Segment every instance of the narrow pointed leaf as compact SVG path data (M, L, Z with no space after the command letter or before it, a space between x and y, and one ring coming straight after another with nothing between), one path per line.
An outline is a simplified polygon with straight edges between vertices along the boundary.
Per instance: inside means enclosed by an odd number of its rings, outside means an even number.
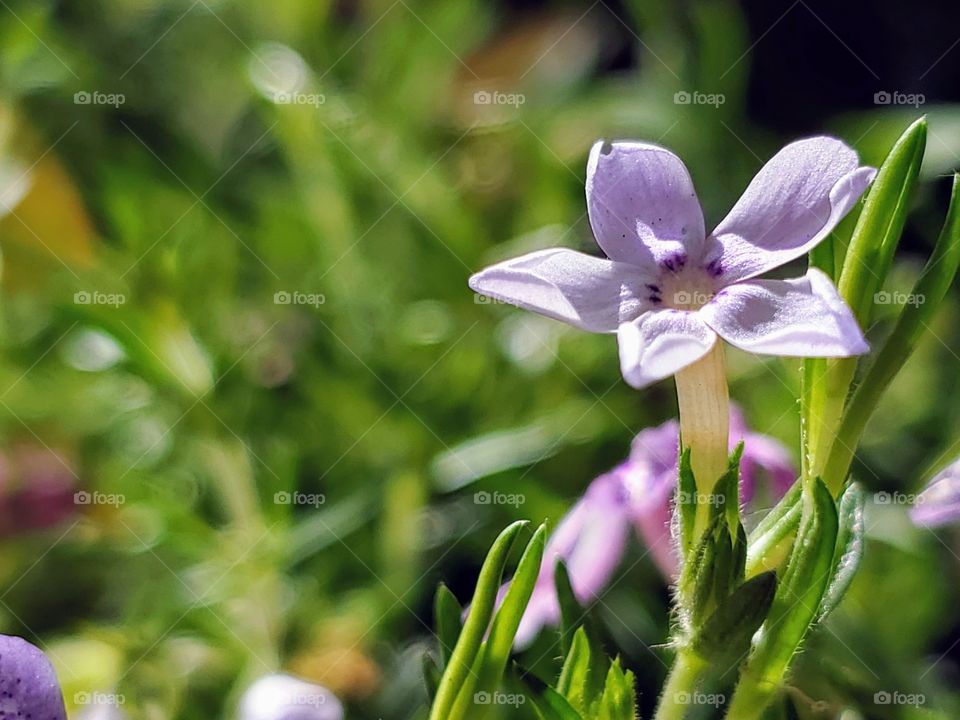
M805 491L803 499L804 511L794 548L784 576L779 584L761 636L753 651L743 672L731 705L729 717L757 718L781 685L791 661L816 617L831 573L838 532L838 521L836 505L830 492L820 479L816 479L810 491Z
M824 477L833 487L844 481L861 435L881 396L913 351L922 335L929 330L929 323L955 278L960 262L960 176L955 174L949 210L936 245L911 293L916 302L906 304L901 311L892 332L882 346L871 356L862 380L847 405L824 470Z
M458 695L470 678L474 678L472 668L480 648L494 609L503 571L513 544L520 531L527 525L527 521L517 521L506 528L495 541L482 566L474 597L464 625L443 675L430 715L430 720L450 720L454 717L452 711Z
M491 692L496 689L505 670L519 625L535 586L542 562L547 532L546 524L541 524L526 547L503 601L494 618L486 644L477 687L482 691Z
M681 549L684 559L688 556L694 541L693 537L696 519L698 493L692 469L690 448L684 448L679 459L679 472L677 501L675 505L675 511L679 516L679 523L681 539Z
M845 492L840 501L839 514L839 530L832 577L821 605L818 621L821 621L839 605L851 583L858 568L863 555L865 528L864 516L865 494L859 485L853 484Z
M441 583L438 587L434 604L434 620L440 651L441 662L440 667L441 671L447 667L451 655L461 632L463 611L459 603L453 594L445 584Z

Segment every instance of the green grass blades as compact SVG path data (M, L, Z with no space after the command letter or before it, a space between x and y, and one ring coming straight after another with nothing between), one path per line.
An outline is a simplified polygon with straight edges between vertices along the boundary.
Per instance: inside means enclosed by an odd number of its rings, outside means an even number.
M529 522L517 521L506 528L496 539L483 564L470 610L443 675L429 716L430 720L454 720L453 709L458 696L466 685L474 686L476 678L473 667L483 642L483 638L489 626L502 576L510 551L518 535Z
M729 717L745 720L757 718L780 688L793 657L819 612L820 604L832 576L838 533L838 513L833 497L822 481L816 479L811 489L805 490L802 500L804 508L796 543L764 626L764 631L751 653L731 703Z
M566 566L562 560L558 560L555 569L555 587L561 614L560 627L560 638L562 653L565 658L570 651L575 633L582 627L594 653L598 654L602 653L602 644L597 628L596 620L589 609L584 609L575 596Z

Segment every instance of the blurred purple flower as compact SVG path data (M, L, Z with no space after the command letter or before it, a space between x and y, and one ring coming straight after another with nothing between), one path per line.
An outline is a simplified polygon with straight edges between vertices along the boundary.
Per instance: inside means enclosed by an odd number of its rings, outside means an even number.
M21 445L14 448L8 456L0 456L0 535L8 535L20 532L43 529L57 524L75 512L74 494L76 477L64 455L49 449L30 445Z
M32 718L36 720L67 720L61 690L53 667L42 651L22 638L0 635L0 719L11 718Z
M343 720L344 716L343 706L334 694L322 686L286 674L278 673L261 677L246 690L240 702L239 720Z
M618 333L622 376L637 389L671 375L707 354L719 338L752 353L812 357L851 356L869 350L854 317L827 275L812 267L804 277L785 280L752 279L805 254L825 238L854 205L876 174L873 168L860 166L856 152L835 138L815 137L788 144L761 169L726 218L708 235L690 175L680 158L662 147L638 142L596 142L589 156L586 183L587 207L593 231L605 259L562 248L541 250L494 265L470 277L470 286L476 291L593 332Z
M679 425L675 419L642 431L633 440L628 460L596 479L557 526L546 547L543 564L532 596L521 622L515 642L518 649L527 646L544 626L558 624L560 614L554 583L554 571L557 558L565 561L576 598L585 604L594 600L607 585L622 560L632 526L667 580L672 580L678 572L679 559L671 534L671 500L677 485L679 445ZM782 496L793 482L797 474L787 449L778 441L768 436L748 431L741 412L736 408L731 411L730 434L731 450L743 440L744 450L741 460L741 502L748 503L755 497L760 476L765 475L770 481L770 494L774 499Z
M960 522L960 458L936 474L916 499L910 514L912 521L919 526L931 528Z

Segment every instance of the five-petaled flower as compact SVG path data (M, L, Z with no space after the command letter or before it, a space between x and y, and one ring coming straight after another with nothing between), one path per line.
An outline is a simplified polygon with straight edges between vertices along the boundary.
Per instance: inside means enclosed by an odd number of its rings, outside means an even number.
M470 278L473 290L594 332L617 332L623 376L631 385L639 388L671 375L708 354L719 337L747 352L801 357L845 357L869 350L859 326L828 276L813 267L800 278L756 280L757 276L803 255L825 239L856 202L874 177L875 169L859 165L857 153L836 138L815 137L788 144L762 168L724 220L708 235L690 174L678 156L659 146L635 142L597 142L590 152L585 186L589 218L598 244L607 257L601 258L562 248L541 250L491 266Z

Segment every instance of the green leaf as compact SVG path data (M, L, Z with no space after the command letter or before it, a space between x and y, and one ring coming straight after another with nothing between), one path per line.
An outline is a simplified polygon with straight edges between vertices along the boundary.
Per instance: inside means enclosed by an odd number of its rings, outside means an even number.
M739 494L740 462L745 444L741 441L730 456L727 469L717 482L714 491L713 503L711 510L711 515L724 515L731 539L735 538L740 524L740 498Z
M869 324L874 306L874 293L879 290L888 272L908 214L910 199L917 181L926 144L927 120L922 116L907 128L886 157L868 191L848 248L838 284L839 291L863 327Z
M565 659L557 685L557 690L582 714L586 714L591 705L602 693L605 682L605 678L610 662L605 653L596 651L589 640L585 630L582 626L575 632L570 650Z
M595 702L590 715L590 719L601 720L635 720L637 716L635 681L633 673L629 671L624 672L618 657L611 664L607 674L602 695Z
M554 579L561 616L560 623L560 637L562 654L565 658L569 652L575 632L583 626L593 653L603 653L603 648L595 619L591 611L582 607L574 594L565 563L559 558L556 563Z
M766 570L777 570L788 557L799 527L802 513L802 482L798 480L770 512L765 516L751 533L748 539L748 551L745 572L747 578Z
M766 572L752 578L738 587L719 606L704 623L694 638L692 645L694 652L713 663L715 667L724 669L724 674L735 670L746 656L753 635L765 620L774 600L777 584L776 573Z
M837 283L840 294L853 311L861 327L868 328L875 305L874 297L886 278L906 220L910 199L917 181L926 143L927 129L926 118L921 118L908 127L888 154L866 194L863 208L857 220ZM804 360L803 385L801 404L803 439L804 477L809 479L819 474L837 495L844 478L836 479L824 470L835 441L837 429L858 363L858 358L812 358Z
M930 329L928 324L955 278L960 262L960 175L955 175L948 213L936 245L910 295L918 301L905 304L890 335L881 347L872 354L867 364L863 378L846 407L824 469L824 478L833 488L845 481L855 448L863 431L881 396L913 351L922 335Z
M442 672L436 661L428 652L424 652L422 658L422 668L423 676L428 696L432 702L441 681Z
M839 510L839 531L834 558L832 577L822 602L818 621L821 621L839 605L851 583L863 556L865 528L864 516L865 494L859 485L853 484L847 488L841 499Z
M442 670L446 668L461 631L463 613L462 608L453 594L445 584L441 583L438 587L435 597L434 606L434 620L440 651L440 669Z
M453 708L458 696L467 685L472 686L476 679L472 669L479 652L494 609L504 567L515 539L528 522L517 521L506 528L495 541L482 566L473 600L465 623L443 675L430 715L430 720L454 720Z
M539 576L545 546L547 531L546 524L541 524L526 547L501 605L495 616L485 645L480 676L477 686L482 691L492 691L496 689L505 670L518 628Z
M681 551L685 559L688 555L694 542L693 536L695 527L697 506L697 497L698 491L692 469L690 448L683 448L679 461L679 470L676 511L679 515L679 523L681 539Z
M802 494L803 514L794 548L784 576L779 584L761 636L748 661L731 704L729 717L753 718L758 716L782 684L790 662L818 614L820 603L830 578L838 533L837 507L830 492L819 478Z
M542 720L583 720L582 716L571 705L558 691L551 687L516 663L512 663L512 673L515 680L524 688L526 696L532 703L537 716Z

